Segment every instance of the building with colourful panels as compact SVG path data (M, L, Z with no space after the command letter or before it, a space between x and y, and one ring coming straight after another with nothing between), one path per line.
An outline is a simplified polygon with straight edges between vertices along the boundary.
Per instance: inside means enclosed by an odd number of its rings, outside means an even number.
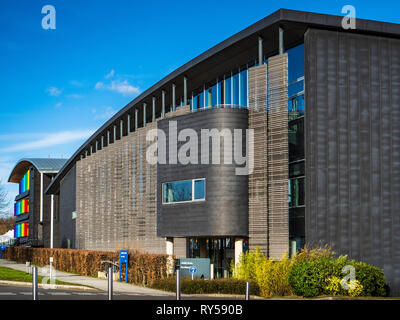
M57 198L51 195L45 195L44 192L51 180L65 163L67 159L41 159L22 159L16 164L11 173L8 182L19 184L19 194L15 197L14 210L15 222L14 233L14 237L18 239L18 244L29 246L42 247L51 247L54 243L54 241L58 243L58 211ZM51 233L52 229L57 231Z
M209 257L214 266L214 276L227 276L231 262L236 262L243 250L259 248L269 257L278 259L287 251L292 253L304 246L331 245L336 252L382 267L393 294L400 293L400 92L400 25L381 22L357 19L355 29L343 30L342 17L287 10L279 10L211 48L162 79L121 109L89 138L63 166L47 188L46 193L58 199L59 225L57 246L96 250L134 249L147 252L173 254L177 257ZM149 160L148 153L158 152L158 161ZM224 152L224 158L218 157L222 148ZM234 155L225 152L234 149Z

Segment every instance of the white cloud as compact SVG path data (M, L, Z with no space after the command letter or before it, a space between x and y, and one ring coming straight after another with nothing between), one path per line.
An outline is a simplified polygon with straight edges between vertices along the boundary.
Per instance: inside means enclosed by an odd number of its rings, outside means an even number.
M107 79L114 77L117 79L113 80L109 80L108 82L98 81L95 85L95 90L107 90L116 92L126 96L132 97L137 95L141 93L140 87L132 85L126 78L129 76L125 75L116 75L113 68L104 78Z
M83 82L75 80L71 80L70 83L72 86L78 87L82 87L84 86Z
M113 77L115 73L114 69L113 69L104 77L107 79Z
M100 110L99 110L95 108L92 109L92 114L94 114L94 119L97 120L105 120L111 118L117 111L113 108L109 106L108 106L104 108L103 108Z
M75 99L79 99L83 97L83 95L79 94L67 94L66 97Z
M5 152L3 153L29 150L46 148L52 146L65 144L71 142L78 140L83 140L89 138L94 132L94 130L78 130L74 131L64 131L46 134L42 137L36 140L19 143L0 149L0 152Z
M56 108L60 108L62 105L62 103L60 102L56 104L55 105Z
M52 87L54 86L47 88L46 91L50 96L59 96L62 92L62 90L61 90L56 87Z

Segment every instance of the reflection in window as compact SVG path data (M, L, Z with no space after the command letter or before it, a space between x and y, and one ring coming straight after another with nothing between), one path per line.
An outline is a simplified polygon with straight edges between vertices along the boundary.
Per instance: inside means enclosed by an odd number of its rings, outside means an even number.
M226 77L225 79L225 83L224 87L225 87L224 101L225 99L224 104L230 104L232 103L231 94L232 94L231 87L231 77Z
M163 183L163 203L173 203L190 201L199 200L205 200L205 179L196 179L194 180L187 180Z
M233 75L233 103L234 105L238 105L240 104L239 99L239 73L237 73Z
M290 120L291 120L303 115L304 115L305 106L304 99L304 95L300 95L289 99L288 102L289 121Z
M289 195L289 207L293 207L302 206L304 205L304 178L297 178L293 179L288 179L289 185L289 189L288 187Z
M289 145L289 162L300 160L304 159L304 123L303 118L300 118L300 119L292 121L289 124L289 131L288 135Z

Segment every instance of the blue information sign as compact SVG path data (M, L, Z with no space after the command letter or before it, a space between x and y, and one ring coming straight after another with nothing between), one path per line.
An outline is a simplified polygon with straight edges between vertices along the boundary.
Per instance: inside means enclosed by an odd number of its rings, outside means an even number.
M190 269L190 273L194 274L195 273L197 272L197 268L195 267L191 267Z
M126 269L125 267L126 271L125 281L128 282L128 250L120 250L119 263L119 282L121 282L121 276L122 264L125 263Z

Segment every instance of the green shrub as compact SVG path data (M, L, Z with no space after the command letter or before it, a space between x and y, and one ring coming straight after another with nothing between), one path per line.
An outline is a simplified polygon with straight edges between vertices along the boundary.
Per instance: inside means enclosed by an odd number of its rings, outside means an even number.
M246 287L246 281L237 279L230 278L216 279L210 280L185 278L181 278L181 293L186 294L226 294L245 295ZM174 276L154 281L151 286L153 289L157 289L167 291L176 292L176 277ZM250 294L255 295L259 295L259 289L258 285L254 282L250 280Z
M265 297L291 295L292 293L292 289L288 281L288 275L294 263L295 259L289 259L287 254L284 254L280 260L267 259L257 248L256 250L247 252L242 254L240 260L237 265L232 267L234 278L239 279L255 281L258 284L261 296Z

